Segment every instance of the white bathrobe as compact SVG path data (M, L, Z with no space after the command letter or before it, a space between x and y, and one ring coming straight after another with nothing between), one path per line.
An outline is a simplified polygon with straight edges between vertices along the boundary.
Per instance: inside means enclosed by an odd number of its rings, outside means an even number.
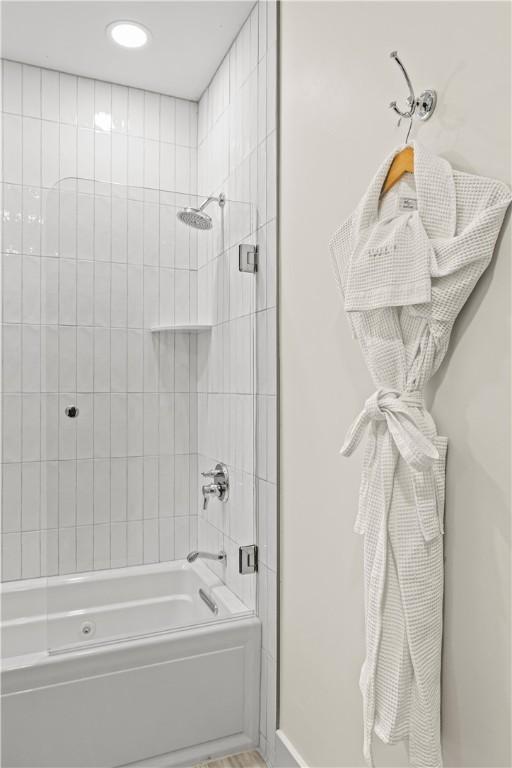
M358 339L376 388L350 429L341 452L348 457L367 431L355 532L365 535L364 556L366 631L366 656L360 677L364 714L364 757L371 766L373 731L387 744L408 738L410 766L436 768L442 765L440 738L440 685L443 584L443 532L446 438L438 435L433 419L423 405L423 389L445 356L453 323L490 259L511 195L502 182L454 170L449 163L414 142L415 175L407 174L380 200L382 186L397 149L384 162L353 215L335 232L330 245L337 280L354 336Z

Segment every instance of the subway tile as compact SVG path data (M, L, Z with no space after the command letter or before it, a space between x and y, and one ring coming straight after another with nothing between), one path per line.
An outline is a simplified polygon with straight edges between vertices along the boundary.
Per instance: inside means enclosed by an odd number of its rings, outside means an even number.
M22 188L16 185L9 185L5 184L3 188L2 242L2 250L7 253L21 253L23 248L22 242L23 230L23 201Z
M190 102L180 99L176 100L176 144L184 146L190 146L191 117Z
M41 121L37 119L29 117L23 117L22 126L23 135L22 144L22 182L24 186L31 186L36 187L41 186ZM5 174L5 180L10 181L9 176ZM6 167L9 168L9 162Z
M111 328L111 332L110 379L110 391L119 393L127 391L127 330Z
M127 391L132 392L142 392L143 388L143 332L140 330L135 330L129 329L127 332Z
M144 519L154 518L158 517L158 456L145 456L143 460L143 515Z
M144 408L144 455L158 455L159 425L159 398L158 394L146 393L143 398Z
M95 570L102 570L110 567L110 525L95 525L93 535L93 562Z
M2 377L2 388L4 393L17 393L21 392L22 386L22 348L21 344L22 334L22 328L18 325L4 325L2 331L3 356Z
M110 396L106 394L94 394L94 401L93 409L94 417L94 458L103 458L110 455Z
M144 290L143 271L142 267L128 265L127 270L127 324L129 328L135 328L142 329L144 322Z
M41 196L41 192L39 188L27 188L23 190L23 253L40 256L41 251L41 225L42 219Z
M127 164L128 154L128 143L126 135L121 133L112 135L111 146L111 152L112 174L111 179L113 184L126 185L128 178Z
M94 516L94 463L92 459L77 460L76 467L77 491L76 514L77 526L83 526L93 524Z
M176 189L183 193L191 193L194 191L194 187L191 176L191 158L190 160L191 151L189 147L181 146L176 146Z
M20 579L22 574L21 545L21 533L4 533L2 536L2 580L6 581Z
M110 399L111 420L110 423L110 455L120 457L127 455L127 394L111 394Z
M79 525L76 530L76 568L77 572L81 572L92 571L94 567L94 527L91 525Z
M51 70L41 69L41 115L44 120L58 122L60 115L60 96L59 73Z
M77 77L60 72L60 122L75 125L77 122Z
M41 525L42 529L54 529L58 528L59 507L59 472L58 461L44 461L41 466Z
M23 579L30 578L38 578L41 574L41 544L39 531L22 532L21 539L22 565L22 571L21 575Z
M137 457L129 458L127 463L128 469L127 511L128 520L141 520L143 516L143 457Z
M60 127L60 138L59 142L60 148L60 178L66 180L63 185L67 191L69 189L70 206L73 211L76 205L76 190L69 187L68 179L73 179L77 174L77 130L75 126L62 124ZM70 220L75 223L75 216L73 215Z
M72 573L76 572L76 528L63 528L59 529L58 535L59 551L58 549L59 559L59 573L62 574Z
M128 208L126 199L122 198L112 198L111 220L112 234L112 262L126 263L128 254Z
M144 328L149 329L152 325L158 324L159 312L159 293L158 278L159 274L157 269L152 267L144 267Z
M59 407L59 394L43 394L41 397L41 458L48 460L55 460L59 458L59 452L60 448L59 441L60 430ZM68 429L72 431L72 425L68 425Z
M77 174L80 179L90 179L94 178L94 132L89 129L79 127L77 133Z
M23 114L29 117L41 118L41 70L37 67L33 67L27 64L23 64L23 102L22 104Z
M117 263L112 263L111 270L111 320L110 318L111 327L126 328L127 322L127 269L126 265Z
M144 183L144 139L130 135L128 138L128 184L132 187L142 187Z
M1 520L3 533L18 532L21 530L22 513L22 467L21 463L10 463L2 465L2 516Z
M133 88L129 88L128 93L128 132L131 136L144 137L144 91Z
M22 447L23 445L22 456L24 461L40 461L41 423L41 398L40 394L24 394L22 397Z
M190 550L189 537L189 520L188 516L179 516L174 518L174 531L175 553L175 559L184 559Z
M175 559L174 558L174 521L170 518L163 518L158 521L158 532L159 554L159 561L163 562Z
M150 202L145 202L143 209L143 256L144 264L150 266L158 266L159 262L159 246L158 242L159 224L159 210L158 205Z
M137 393L131 393L127 395L127 405L130 416L127 427L127 454L130 456L142 456L144 449L144 405L143 394L139 392Z
M96 80L94 83L94 125L96 130L102 132L110 133L112 126L112 118L111 114L112 100L111 87L110 83ZM97 133L96 138L99 137Z
M176 186L176 153L174 144L160 144L159 163L159 185L161 190L174 190ZM169 212L174 216L175 215L174 210Z
M76 524L76 460L59 461L59 528L74 527Z
M78 124L81 128L92 129L95 127L94 89L95 81L87 78L79 77L77 85L77 118Z
M3 112L18 114L22 114L22 65L14 61L2 60L2 67L3 76L2 85L2 106Z
M59 323L62 325L75 325L77 320L77 261L68 259L61 259L59 273Z
M110 266L107 262L100 262L96 261L94 271L94 322L96 326L100 326L107 327L110 322L110 285L111 281Z
M76 398L76 404L79 410L79 417L76 424L77 442L76 454L78 459L92 459L94 451L94 428L93 407L94 397L92 393L79 393Z
M121 133L126 133L128 125L128 88L118 85L112 85L112 130Z
M59 390L62 392L72 392L76 391L76 328L73 326L67 326L59 325Z
M41 323L48 325L56 325L58 322L59 300L59 261L54 258L43 258L40 260L41 270Z
M3 284L9 286L9 290L4 290L2 299L3 307L3 321L7 323L19 323L22 319L22 268L23 262L17 254L3 254L2 259L2 270Z
M37 461L25 462L20 466L22 467L21 474L22 483L21 494L22 505L21 510L21 529L24 531L30 531L39 530L41 526L41 463Z
M110 470L111 476L111 492L110 501L111 521L121 522L127 519L127 458L112 458Z
M140 521L131 521L127 523L127 565L138 565L143 563L143 523Z
M167 142L172 144L176 143L176 131L175 127L176 117L176 100L171 97L162 95L160 98L160 142Z
M128 263L135 265L139 265L143 263L143 244L144 222L144 207L142 202L135 200L128 200Z
M150 190L158 190L159 186L159 143L152 140L144 140L143 153L143 181L144 187Z
M146 139L151 139L159 141L160 137L160 98L158 94L146 91L144 94L144 135Z
M103 328L94 328L94 392L108 392L110 389L110 330Z
M106 458L93 461L93 516L95 528L109 521L110 479L109 472L109 462Z
M17 184L22 184L22 117L6 114L3 117L3 181L8 183Z
M94 144L94 178L99 181L111 183L112 158L112 141L110 133L96 130Z
M22 379L24 392L41 392L41 330L40 326L23 325L22 342L22 348L23 352L22 359Z
M41 576L49 576L58 575L59 570L58 555L58 530L49 530L41 531Z
M103 195L94 197L94 252L96 261L111 262L111 198Z
M174 465L173 456L169 455L160 455L159 460L159 518L166 518L174 516Z
M42 186L49 188L58 182L60 175L59 125L51 122L42 121L42 134L41 138L42 144Z
M75 393L67 393L59 395L58 413L59 415L59 440L58 457L63 460L68 459L70 460L76 458L76 423L74 419L67 418L65 415L65 409L70 405L74 405Z
M127 536L127 524L123 522L116 522L111 525L110 536L110 545L111 549L110 554L110 563L112 568L125 567L128 563Z
M76 321L79 326L92 326L94 322L94 266L92 261L77 261L76 268Z
M156 519L145 519L143 523L143 559L145 564L158 562L159 557L158 534L158 527L159 521Z
M76 239L77 235L76 224L76 194L75 183L67 179L60 187L58 192L59 200L59 255L63 258L76 259Z

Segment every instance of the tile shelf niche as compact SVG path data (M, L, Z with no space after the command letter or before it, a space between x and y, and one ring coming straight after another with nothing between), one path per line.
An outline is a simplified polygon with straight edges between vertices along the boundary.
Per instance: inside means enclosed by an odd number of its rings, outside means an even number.
M180 324L169 324L155 325L151 327L151 333L157 333L166 331L173 332L180 332L191 333L208 332L213 328L212 324L205 324L184 323Z

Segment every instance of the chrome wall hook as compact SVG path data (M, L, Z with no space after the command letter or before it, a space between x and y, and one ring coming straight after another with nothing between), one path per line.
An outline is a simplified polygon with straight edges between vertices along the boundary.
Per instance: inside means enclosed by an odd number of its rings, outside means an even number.
M398 56L397 50L389 54L397 63L403 74L409 89L409 95L407 98L408 108L405 112L399 109L396 101L392 101L389 106L402 118L410 119L412 124L413 117L417 117L421 120L424 121L430 118L435 109L437 101L437 96L436 91L429 89L422 91L420 95L416 98L411 81L405 68Z

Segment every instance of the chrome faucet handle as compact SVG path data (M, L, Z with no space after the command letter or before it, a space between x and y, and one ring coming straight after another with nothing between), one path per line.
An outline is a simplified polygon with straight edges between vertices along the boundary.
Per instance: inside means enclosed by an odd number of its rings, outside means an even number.
M201 475L206 478L212 478L213 482L206 484L202 486L203 504L203 510L207 509L209 499L213 496L225 503L229 497L229 478L227 466L218 462L214 468L206 472L201 472Z

